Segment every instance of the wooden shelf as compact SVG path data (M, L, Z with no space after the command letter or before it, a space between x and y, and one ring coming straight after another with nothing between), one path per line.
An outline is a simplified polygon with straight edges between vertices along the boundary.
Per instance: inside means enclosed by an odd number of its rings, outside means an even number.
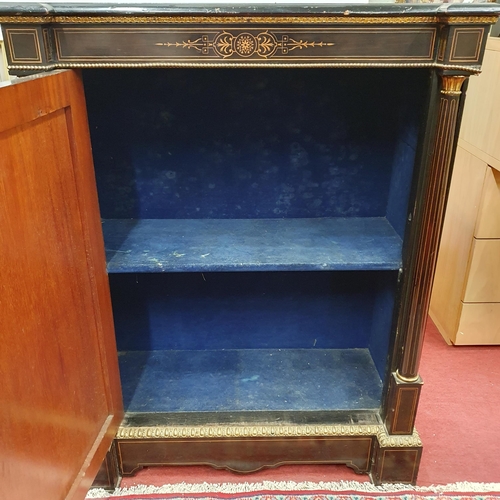
M146 219L105 219L103 223L107 260L108 273L155 272L267 271L362 270L397 270L401 265L401 239L385 218L319 218L315 219Z
M380 407L382 384L368 349L238 349L234 350L134 351L121 352L119 358L125 409L129 412L268 411L357 410L374 410Z

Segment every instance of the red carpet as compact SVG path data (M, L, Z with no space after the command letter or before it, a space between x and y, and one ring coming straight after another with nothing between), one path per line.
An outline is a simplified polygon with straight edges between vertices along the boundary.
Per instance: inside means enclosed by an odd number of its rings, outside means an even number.
M500 347L453 347L446 344L433 325L429 320L421 365L421 372L424 382L417 420L417 428L424 444L424 450L417 485L422 486L460 482L500 482ZM274 481L368 481L368 476L359 476L346 466L287 466L265 470L249 475L239 475L202 466L149 468L139 472L135 476L123 479L121 487L137 485L158 485L180 483L232 483ZM293 500L292 496L286 495L286 499ZM416 498L411 495L404 499ZM265 499L275 500L276 496Z

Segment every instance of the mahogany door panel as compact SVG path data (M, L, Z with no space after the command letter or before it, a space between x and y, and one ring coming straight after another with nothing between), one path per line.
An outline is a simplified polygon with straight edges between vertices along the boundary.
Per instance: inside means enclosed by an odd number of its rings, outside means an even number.
M78 73L67 71L34 78L0 88L0 372L0 497L15 500L83 498L111 442L122 415L122 406L111 310L83 90Z

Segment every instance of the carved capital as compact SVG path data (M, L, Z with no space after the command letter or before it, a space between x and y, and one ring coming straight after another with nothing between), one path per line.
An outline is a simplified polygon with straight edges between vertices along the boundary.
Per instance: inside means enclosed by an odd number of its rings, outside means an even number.
M452 75L454 76L446 75L442 75L441 78L442 84L441 93L447 95L461 95L461 89L462 85L467 77L463 75Z

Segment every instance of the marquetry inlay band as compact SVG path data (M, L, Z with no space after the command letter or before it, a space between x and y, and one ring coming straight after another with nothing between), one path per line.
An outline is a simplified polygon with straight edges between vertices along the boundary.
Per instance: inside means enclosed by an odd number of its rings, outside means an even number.
M375 16L351 16L350 12L346 11L343 16L219 16L180 16L162 15L140 16L0 16L0 24L49 24L53 23L66 24L221 24L261 24L266 25L289 24L342 24L365 25L390 24L433 24L437 23L452 24L494 24L497 20L497 16L407 16L403 17Z
M258 33L242 32L237 34L224 30L212 36L208 35L202 35L194 39L187 39L177 42L161 42L154 44L156 45L197 51L199 54L206 55L214 54L225 59L235 55L241 57L249 57L256 55L265 59L270 58L278 52L282 55L288 54L295 50L310 49L335 46L333 42L317 41L311 41L291 36L287 34L278 35L266 30Z

